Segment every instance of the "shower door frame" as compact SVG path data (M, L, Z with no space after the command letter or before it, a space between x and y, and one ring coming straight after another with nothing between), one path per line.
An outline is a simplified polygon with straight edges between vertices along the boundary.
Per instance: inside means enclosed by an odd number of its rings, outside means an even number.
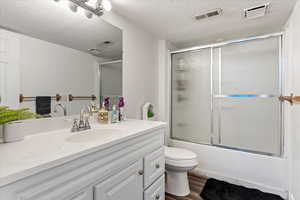
M103 94L102 87L103 80L102 75L103 77L102 68L106 65L120 63L122 63L122 77L123 75L123 60L121 59L119 60L115 60L99 63L98 73L99 81L99 102L101 106L104 99L103 98L102 92ZM122 81L122 96L123 94L123 79Z
M279 32L265 35L246 38L237 40L233 40L224 42L207 45L199 46L177 50L169 52L170 65L171 69L171 76L169 80L169 85L170 89L169 93L170 97L169 101L170 105L169 106L170 110L169 114L169 118L170 128L169 126L170 138L172 140L176 140L188 142L193 142L183 139L173 138L172 131L173 127L172 124L173 122L172 117L173 93L172 95L173 81L173 61L172 56L179 53L191 52L195 52L200 51L204 49L210 49L211 56L210 57L210 90L211 100L210 105L211 113L210 136L208 143L194 143L201 145L206 145L244 152L277 157L283 157L285 152L285 148L284 119L284 105L282 102L280 105L280 125L279 123L280 131L280 147L279 154L270 153L257 151L253 150L246 150L242 148L226 146L221 144L214 144L213 140L214 136L214 111L214 102L215 94L214 96L213 71L213 50L219 48L219 51L221 51L221 47L233 44L265 39L277 37L279 45L278 48L279 52L278 56L279 61L279 65L278 74L279 72L278 81L278 86L280 95L282 95L284 91L283 92L284 84L283 79L284 75L283 64L283 48L284 32ZM268 98L275 97L275 95L261 95L260 98ZM221 68L221 52L219 52L219 68ZM219 130L220 126L218 125L218 133L219 143L221 135ZM220 78L219 76L219 84L221 84ZM218 113L218 117L220 117L220 113ZM222 95L218 97L223 97ZM218 75L221 76L221 73ZM220 120L217 122L220 123Z

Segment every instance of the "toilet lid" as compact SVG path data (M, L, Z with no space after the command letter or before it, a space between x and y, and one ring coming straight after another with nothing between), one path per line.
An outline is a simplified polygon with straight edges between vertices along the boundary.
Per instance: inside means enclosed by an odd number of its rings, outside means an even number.
M196 159L197 157L197 155L195 153L185 149L172 147L165 147L165 155L166 159L177 160L189 160Z

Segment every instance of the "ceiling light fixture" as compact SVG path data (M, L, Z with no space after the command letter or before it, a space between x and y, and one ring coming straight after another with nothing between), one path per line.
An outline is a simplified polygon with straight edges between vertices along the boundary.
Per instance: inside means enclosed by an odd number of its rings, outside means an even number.
M110 0L64 0L70 2L69 6L70 8L73 12L77 12L79 6L85 10L85 16L90 19L94 15L101 17L104 13L104 11L111 11L112 7ZM60 2L62 0L53 0L56 2Z

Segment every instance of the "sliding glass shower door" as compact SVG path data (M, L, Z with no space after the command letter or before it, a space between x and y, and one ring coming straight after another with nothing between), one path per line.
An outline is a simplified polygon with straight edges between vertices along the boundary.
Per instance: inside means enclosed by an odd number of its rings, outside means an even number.
M213 143L224 146L273 154L280 155L281 125L281 104L278 98L281 95L279 53L279 37L261 40L257 40L234 44L221 47L216 49L219 61L214 64L215 75L214 79L216 83L214 86L214 116L218 129L214 132L218 137L213 139Z
M172 56L173 69L172 76L172 137L178 139L198 143L203 143L207 144L210 143L211 123L211 116L212 116L210 104L211 100L211 72L210 68L211 56L211 49L204 49L200 51L179 53Z
M172 137L178 139L199 143L203 143L235 149L273 155L280 155L282 151L282 105L278 98L281 94L281 72L280 68L281 48L281 37L274 37L238 42L211 48L201 49L195 52L186 52L172 54ZM181 80L184 80L182 88L178 87Z

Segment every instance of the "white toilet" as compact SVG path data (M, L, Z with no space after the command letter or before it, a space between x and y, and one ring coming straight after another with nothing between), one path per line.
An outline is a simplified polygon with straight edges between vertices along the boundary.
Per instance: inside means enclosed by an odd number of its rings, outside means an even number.
M166 171L167 175L166 182L166 192L173 195L178 196L185 196L189 194L190 192L189 184L188 179L187 172L195 168L198 164L197 158L196 154L188 150L179 148L169 147L165 146Z

